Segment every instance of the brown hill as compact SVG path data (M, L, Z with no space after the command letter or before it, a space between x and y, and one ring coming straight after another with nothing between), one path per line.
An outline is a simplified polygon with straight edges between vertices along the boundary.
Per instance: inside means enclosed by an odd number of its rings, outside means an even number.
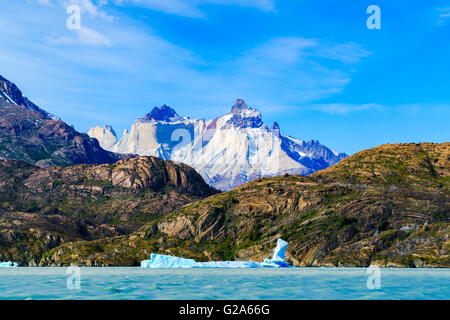
M84 164L66 167L39 168L20 161L0 161L0 261L13 260L26 265L39 263L42 253L68 241L89 240L127 234L136 230L146 222L152 221L189 203L215 193L192 168L185 165L150 157L140 157L97 166Z

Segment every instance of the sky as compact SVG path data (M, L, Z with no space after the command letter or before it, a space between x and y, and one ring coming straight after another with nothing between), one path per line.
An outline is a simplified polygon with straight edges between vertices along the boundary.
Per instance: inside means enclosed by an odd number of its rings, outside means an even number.
M123 130L156 106L167 104L185 117L210 119L228 113L237 98L245 99L249 105L261 111L264 122L270 126L275 121L279 123L282 133L304 140L314 139L337 151L350 154L385 143L412 142L450 142L450 0L358 0L41 0L0 0L0 74L18 85L25 95L38 105L83 132L96 125L112 125L120 137ZM379 7L379 29L367 27L373 23L371 5ZM76 5L80 10L80 29L75 25L70 8Z

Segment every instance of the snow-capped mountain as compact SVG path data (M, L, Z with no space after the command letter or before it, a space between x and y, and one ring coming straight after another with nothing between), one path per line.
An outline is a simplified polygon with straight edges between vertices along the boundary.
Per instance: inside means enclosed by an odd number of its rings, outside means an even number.
M119 141L111 126L91 128L88 134L92 137L97 138L101 146L106 149L115 152L157 156L161 158L182 162L196 169L208 183L220 190L228 190L259 177L279 175L287 173L306 175L334 164L348 155L334 152L316 141L307 142L287 136L282 135L278 124L274 123L270 129L263 123L261 115L258 110L248 107L244 100L238 99L229 113L221 117L210 120L200 119L192 119L178 115L174 110L165 105L159 108L155 107L150 113L139 119L133 124L130 131L126 130Z
M13 104L25 107L31 110L39 113L48 119L59 119L59 118L51 114L40 108L32 102L27 98L23 96L21 91L16 85L0 75L0 101L2 101Z

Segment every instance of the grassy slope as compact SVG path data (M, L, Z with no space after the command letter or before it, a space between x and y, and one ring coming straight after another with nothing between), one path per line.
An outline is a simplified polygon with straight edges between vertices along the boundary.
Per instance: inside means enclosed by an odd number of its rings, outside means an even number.
M182 208L145 225L138 231L130 235L97 240L66 244L45 253L41 263L45 265L63 265L73 263L89 265L134 265L154 252L190 257L200 260L223 259L249 259L257 261L269 256L277 238L281 237L291 243L286 254L292 264L307 266L366 266L370 264L385 266L401 266L450 267L449 254L449 171L450 143L429 144L401 144L385 145L360 152L327 169L306 177L288 176L259 179L228 192L215 195Z

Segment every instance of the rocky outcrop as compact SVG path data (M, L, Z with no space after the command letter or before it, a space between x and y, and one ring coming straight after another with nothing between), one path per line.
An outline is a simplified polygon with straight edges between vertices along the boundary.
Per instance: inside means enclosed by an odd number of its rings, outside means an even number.
M39 168L24 162L14 160L0 161L0 260L16 261L23 265L31 265L38 264L44 253L62 244L75 241L89 241L128 234L136 230L146 222L153 221L187 204L215 193L192 168L185 165L150 157L140 157L118 161L114 164L92 165L81 164L76 166Z
M260 261L270 255L276 241L280 237L288 241L287 260L295 266L345 266L366 267L372 264L387 267L450 267L449 213L450 187L450 143L436 144L434 143L385 145L360 152L336 165L307 177L285 175L278 177L259 179L228 192L217 194L179 209L145 225L138 231L130 235L95 241L96 245L102 248L101 252L85 241L61 246L43 255L42 264L65 265L72 263L83 264L94 261L99 265L113 265L126 260L131 266L142 257L146 259L149 251L193 258L197 261L231 259ZM127 259L119 258L118 251ZM76 253L77 259L71 258Z

